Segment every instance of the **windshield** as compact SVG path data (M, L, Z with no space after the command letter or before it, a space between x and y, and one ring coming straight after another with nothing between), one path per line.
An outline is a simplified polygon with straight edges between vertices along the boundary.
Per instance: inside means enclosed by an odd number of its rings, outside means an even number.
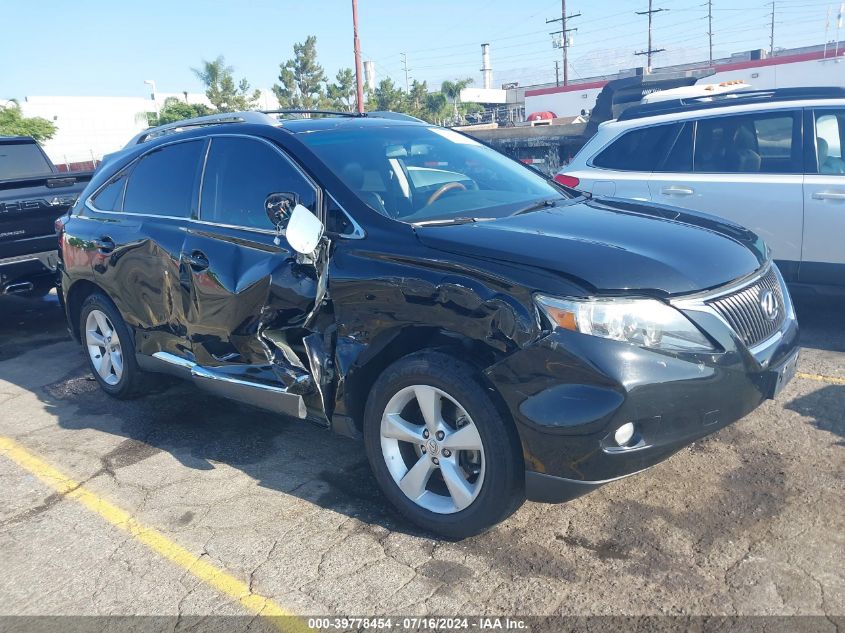
M458 219L500 217L519 211L533 204L565 198L563 191L539 175L484 145L454 131L442 128L406 125L316 131L301 134L299 138L367 205L390 218L409 223Z

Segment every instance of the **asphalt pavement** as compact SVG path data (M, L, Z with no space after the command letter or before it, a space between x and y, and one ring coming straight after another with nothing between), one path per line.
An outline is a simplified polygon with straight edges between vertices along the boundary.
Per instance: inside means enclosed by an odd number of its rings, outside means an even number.
M255 615L337 616L396 615L725 615L818 616L819 630L842 628L845 605L845 302L819 298L798 302L804 348L797 376L780 395L741 421L689 447L659 466L563 505L527 504L511 518L484 535L459 542L440 541L404 522L382 498L369 472L362 445L308 425L212 397L188 384L169 383L158 392L133 401L117 401L105 395L88 372L81 347L70 340L54 294L44 299L0 298L0 616L134 615L167 616L175 623L212 623L206 616L233 616L243 629L260 627Z

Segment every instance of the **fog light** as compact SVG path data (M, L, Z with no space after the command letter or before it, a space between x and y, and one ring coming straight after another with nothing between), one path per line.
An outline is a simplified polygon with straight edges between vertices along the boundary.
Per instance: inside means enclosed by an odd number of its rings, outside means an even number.
M634 434L635 428L633 423L629 422L619 427L614 434L614 439L619 446L625 446L632 438Z

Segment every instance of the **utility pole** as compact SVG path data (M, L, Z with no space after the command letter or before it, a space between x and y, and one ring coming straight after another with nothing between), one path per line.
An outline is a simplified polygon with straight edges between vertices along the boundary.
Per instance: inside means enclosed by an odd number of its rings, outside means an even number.
M708 12L708 26L709 48L709 65L712 66L713 64L713 39L712 16L712 0L707 0Z
M364 112L363 93L363 76L359 36L358 31L358 23L357 0L352 0L353 29L354 47L354 54L356 73L357 110L360 115Z
M567 15L566 4L566 0L561 0L561 18L547 19L545 23L561 22L561 30L549 34L553 36L561 34L561 47L563 50L563 86L568 85L568 49L569 45L568 34L573 31L577 31L577 28L567 28L567 20L581 16L581 13Z
M407 54L403 52L404 53L400 53L400 54L405 76L406 93L409 93L409 69L407 63Z
M772 0L771 4L772 6L771 16L770 39L770 57L774 57L774 44L775 24L775 20L776 4L775 0Z
M556 86L560 86L559 75L559 67L560 63L557 59L555 62L555 68Z
M665 49L652 49L652 29L653 15L660 12L668 10L663 8L653 9L653 0L649 0L648 10L643 12L634 12L638 15L648 15L648 48L644 51L636 52L635 55L647 55L647 72L650 73L652 66L652 56L656 53L665 51Z

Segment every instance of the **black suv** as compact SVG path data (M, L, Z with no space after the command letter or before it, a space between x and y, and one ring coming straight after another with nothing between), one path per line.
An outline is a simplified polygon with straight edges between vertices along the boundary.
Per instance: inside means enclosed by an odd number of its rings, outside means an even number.
M795 370L798 329L789 295L761 240L748 230L713 217L657 205L579 196L461 133L414 121L372 116L286 118L285 114L253 112L197 119L147 131L106 161L60 228L61 293L72 333L84 346L94 375L106 392L121 399L142 394L156 371L182 376L211 392L362 438L372 470L385 495L409 520L450 538L474 534L508 516L526 499L558 503L653 465L694 440L735 421L778 392Z

